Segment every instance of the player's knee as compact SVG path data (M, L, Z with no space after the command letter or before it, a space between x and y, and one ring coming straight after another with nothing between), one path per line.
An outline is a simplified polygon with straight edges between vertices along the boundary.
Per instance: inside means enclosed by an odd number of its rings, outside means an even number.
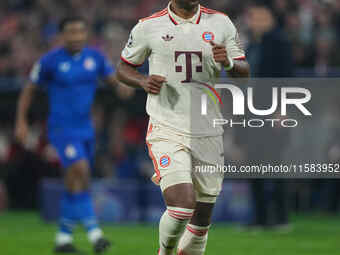
M198 214L194 213L191 219L191 224L198 226L209 226L211 223L211 219L212 215L210 214L205 215L203 214Z
M195 197L189 197L187 198L183 201L182 206L185 208L195 209L196 205L196 201Z
M197 202L196 209L194 214L191 220L191 223L198 226L207 226L211 224L211 221L213 209L215 204L213 203L211 203Z
M79 161L71 166L69 170L70 171L72 172L72 176L74 176L74 178L81 179L85 179L89 177L89 167L87 162L85 161Z
M175 200L171 203L170 204L176 207L192 209L195 209L196 205L196 202L195 197L184 197L177 200Z
M163 192L164 198L166 202L167 205L170 206L181 208L195 209L196 207L196 198L194 190L193 185L188 183L183 183L185 184L180 184L172 186L168 188Z
M173 199L172 201L167 202L167 205L182 208L195 209L196 207L196 202L195 197L183 197L179 198L179 196L177 199Z
M194 195L190 193L186 195L180 195L176 197L175 196L173 200L170 204L176 207L192 209L195 209L196 207L196 199Z
M88 164L84 161L79 161L71 166L68 170L66 176L66 185L69 191L74 192L78 192L87 189L89 184L89 169Z

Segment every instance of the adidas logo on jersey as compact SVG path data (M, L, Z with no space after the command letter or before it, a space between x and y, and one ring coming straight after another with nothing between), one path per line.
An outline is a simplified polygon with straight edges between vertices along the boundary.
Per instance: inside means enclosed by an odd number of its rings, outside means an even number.
M167 42L172 40L173 38L174 40L174 36L170 36L168 33L167 35L162 37L163 40Z

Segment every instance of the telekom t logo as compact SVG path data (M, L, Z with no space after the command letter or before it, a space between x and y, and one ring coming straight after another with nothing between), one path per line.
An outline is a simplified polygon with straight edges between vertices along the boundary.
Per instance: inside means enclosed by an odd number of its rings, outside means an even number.
M219 101L222 105L222 101L219 95L215 89L211 86L202 82L196 81L192 79L193 77L193 65L192 61L193 56L199 59L200 64L196 66L196 72L199 73L203 72L203 65L202 67L203 56L202 52L198 51L175 51L175 62L177 63L180 56L185 57L186 69L186 79L181 82L183 83L187 83L194 82L201 85L205 86L204 90L210 97L215 103L216 105L216 101L214 95L218 98ZM176 72L178 73L183 72L183 66L181 65L177 65L176 68Z
M193 58L194 57L198 58L200 62L200 65L197 65L195 71L198 72L203 72L203 65L202 67L203 56L202 52L198 51L175 51L175 61L177 64L179 57L185 57L185 59L186 67L185 65L186 71L185 69L186 75L186 79L181 82L184 83L188 83L192 81L193 71L193 66L192 62ZM176 65L176 72L179 73L179 72L183 72L183 66L181 65Z
M279 98L279 92L279 88L275 87L272 88L272 105L267 109L256 109L254 105L254 95L253 88L249 87L247 90L247 106L250 112L255 115L260 116L267 116L275 113L279 106L279 99L281 104L281 115L286 117L287 113L287 105L295 105L296 108L306 116L310 116L313 114L303 105L310 101L312 96L310 90L305 88L295 87L281 87L281 98ZM233 115L245 115L245 96L242 90L238 87L234 85L226 84L217 84L214 89L226 89L232 94L233 102ZM207 115L207 94L202 94L201 99L201 115ZM301 96L297 98L288 97L292 94ZM206 85L210 87L212 86ZM216 103L216 99L214 102Z

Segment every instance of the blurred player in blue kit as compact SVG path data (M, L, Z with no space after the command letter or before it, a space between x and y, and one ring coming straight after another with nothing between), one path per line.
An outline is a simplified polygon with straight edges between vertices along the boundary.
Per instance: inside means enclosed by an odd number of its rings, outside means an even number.
M19 142L24 143L28 132L27 114L32 101L33 94L37 87L41 87L46 89L49 101L48 135L50 143L55 147L65 170L65 181L66 191L63 195L60 206L60 227L56 237L55 253L77 253L78 251L73 244L72 229L76 223L81 222L87 231L89 241L93 244L95 253L105 252L109 247L111 243L103 237L103 231L99 228L88 188L95 150L95 136L91 118L91 107L93 103L98 79L102 80L108 84L114 86L118 83L114 76L112 64L100 52L87 46L88 31L86 22L81 17L71 17L63 20L60 24L60 31L63 41L63 47L52 50L41 58L32 69L30 81L24 88L21 93L18 104L15 135Z

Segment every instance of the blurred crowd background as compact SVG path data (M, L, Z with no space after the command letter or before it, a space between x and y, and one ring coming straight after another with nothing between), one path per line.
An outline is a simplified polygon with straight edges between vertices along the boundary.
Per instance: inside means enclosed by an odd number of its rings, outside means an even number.
M18 145L13 139L13 130L16 102L19 90L23 85L34 62L47 51L60 43L57 29L59 21L70 14L86 17L91 29L91 38L89 44L100 49L111 58L114 64L118 63L121 51L127 41L130 30L138 20L166 7L168 0L57 0L8 0L0 2L0 194L8 192L11 208L31 208L37 206L38 183L44 177L57 177L62 174L56 153L46 140L45 123L47 113L46 98L42 91L36 98L30 115L31 129L28 141L25 146ZM264 1L202 0L202 5L226 13L233 20L239 31L243 46L247 51L247 58L251 65L253 76L262 77L337 77L340 73L340 52L336 49L340 39L340 0L268 0ZM101 88L98 92L98 99L93 109L93 115L98 140L95 176L116 179L132 179L146 181L153 171L152 165L147 155L144 142L145 132L148 121L144 108L146 96L143 92L124 87L119 87L115 89ZM271 137L281 136L280 152L289 146L295 146L290 156L304 160L311 158L335 162L340 161L340 145L336 141L340 132L338 116L340 107L336 96L329 101L327 98L319 119L313 121L315 125L321 119L329 132L327 137L323 139L323 131L319 128L313 137L313 131L307 132L301 129L289 134L273 133ZM290 181L289 190L292 207L303 210L320 209L336 212L338 208L338 181L304 180L306 181ZM244 148L249 142L237 138L238 132L227 132L228 146L228 159L248 161L250 148ZM308 151L301 151L304 145L300 140L311 142ZM5 204L5 195L0 195L0 206ZM148 68L145 64L140 71L147 72ZM311 141L316 137L320 138L314 145Z
M50 48L57 44L57 26L60 19L67 15L72 14L80 15L86 18L91 26L93 32L91 40L91 44L99 47L116 62L119 60L120 52L126 41L129 31L139 18L145 17L156 11L164 8L167 4L168 0L145 0L141 1L129 0L100 0L96 1L84 0L63 0L59 1L45 0L9 0L0 2L0 46L0 75L7 77L25 77L29 71L33 62ZM340 23L340 1L332 0L266 0L262 1L204 0L201 5L224 12L236 23L246 47L251 41L251 33L257 32L266 21L266 17L253 17L252 6L259 2L271 8L279 26L286 32L288 39L292 42L294 62L298 70L309 68L310 75L326 75L339 65L340 54L335 47L339 41Z

